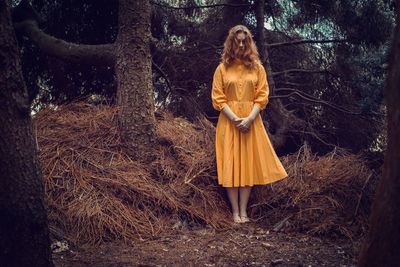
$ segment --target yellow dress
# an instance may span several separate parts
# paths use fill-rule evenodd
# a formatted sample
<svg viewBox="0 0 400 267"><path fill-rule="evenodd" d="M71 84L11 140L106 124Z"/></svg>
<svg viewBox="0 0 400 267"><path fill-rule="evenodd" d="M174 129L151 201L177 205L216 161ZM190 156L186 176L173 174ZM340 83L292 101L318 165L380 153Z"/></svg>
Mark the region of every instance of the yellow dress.
<svg viewBox="0 0 400 267"><path fill-rule="evenodd" d="M257 116L250 128L249 132L245 133L240 132L230 120L221 112L219 116L216 132L216 154L218 178L218 183L225 187L236 187L251 186L259 184L267 184L285 178L287 174L275 152L269 139L265 129L260 115ZM254 105L258 106L261 110L265 108L268 102L268 98L269 90L266 78L266 74L263 66L259 63L253 70L249 69L237 59L235 63L227 68L223 63L218 66L213 77L212 94L212 99L213 107L220 112L227 104L238 117L243 118L247 117L252 110Z"/></svg>

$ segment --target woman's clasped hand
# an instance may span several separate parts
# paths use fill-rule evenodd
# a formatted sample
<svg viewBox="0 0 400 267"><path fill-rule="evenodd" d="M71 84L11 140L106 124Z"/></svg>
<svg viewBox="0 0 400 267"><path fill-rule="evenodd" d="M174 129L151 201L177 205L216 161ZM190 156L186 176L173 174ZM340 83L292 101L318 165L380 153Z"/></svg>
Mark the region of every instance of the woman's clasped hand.
<svg viewBox="0 0 400 267"><path fill-rule="evenodd" d="M239 131L243 133L248 133L251 125L254 120L248 117L244 118L238 118L233 121L234 124Z"/></svg>

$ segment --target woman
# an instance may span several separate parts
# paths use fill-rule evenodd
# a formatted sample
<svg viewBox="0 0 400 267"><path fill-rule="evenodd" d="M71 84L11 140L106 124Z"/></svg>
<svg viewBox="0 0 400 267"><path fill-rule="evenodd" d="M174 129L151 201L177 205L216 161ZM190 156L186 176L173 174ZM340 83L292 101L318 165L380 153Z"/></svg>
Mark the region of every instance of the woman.
<svg viewBox="0 0 400 267"><path fill-rule="evenodd" d="M257 184L264 185L285 178L287 174L277 156L270 142L266 132L259 112L267 106L269 91L265 71L259 60L257 49L248 28L242 25L237 25L230 30L224 46L222 61L217 68L213 77L212 96L212 102L215 109L221 111L216 130L216 153L218 177L218 183L227 188L227 194L231 205L234 222L243 223L249 221L246 210L252 186Z"/></svg>

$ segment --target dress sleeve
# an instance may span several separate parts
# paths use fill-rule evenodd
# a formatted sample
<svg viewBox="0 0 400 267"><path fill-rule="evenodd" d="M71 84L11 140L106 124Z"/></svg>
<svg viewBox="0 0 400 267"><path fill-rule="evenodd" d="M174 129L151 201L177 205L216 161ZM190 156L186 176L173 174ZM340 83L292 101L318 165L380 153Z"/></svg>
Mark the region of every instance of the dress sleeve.
<svg viewBox="0 0 400 267"><path fill-rule="evenodd" d="M258 68L258 79L257 86L255 94L254 105L258 106L261 110L265 109L266 106L268 102L269 88L264 67L260 64Z"/></svg>
<svg viewBox="0 0 400 267"><path fill-rule="evenodd" d="M215 72L213 77L212 90L212 96L211 94L212 99L212 103L214 108L219 111L223 109L227 104L227 98L224 92L223 87L222 70L221 66L222 65L218 66Z"/></svg>

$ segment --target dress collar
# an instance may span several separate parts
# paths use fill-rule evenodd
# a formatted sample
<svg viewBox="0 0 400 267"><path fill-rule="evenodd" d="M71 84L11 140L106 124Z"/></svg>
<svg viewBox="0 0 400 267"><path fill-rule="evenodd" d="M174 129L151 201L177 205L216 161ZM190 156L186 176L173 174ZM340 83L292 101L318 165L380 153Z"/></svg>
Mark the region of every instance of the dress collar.
<svg viewBox="0 0 400 267"><path fill-rule="evenodd" d="M236 64L243 65L244 64L242 60L238 59L234 59L234 63Z"/></svg>

